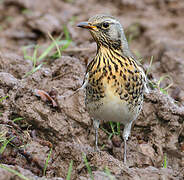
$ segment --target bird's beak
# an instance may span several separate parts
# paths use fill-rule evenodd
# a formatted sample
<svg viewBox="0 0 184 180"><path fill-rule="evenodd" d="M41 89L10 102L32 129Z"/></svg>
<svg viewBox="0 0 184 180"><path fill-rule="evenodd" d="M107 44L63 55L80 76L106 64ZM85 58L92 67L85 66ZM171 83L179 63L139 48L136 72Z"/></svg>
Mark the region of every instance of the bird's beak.
<svg viewBox="0 0 184 180"><path fill-rule="evenodd" d="M96 26L92 25L88 22L82 22L78 24L77 23L77 27L84 28L92 30L96 30L98 28Z"/></svg>

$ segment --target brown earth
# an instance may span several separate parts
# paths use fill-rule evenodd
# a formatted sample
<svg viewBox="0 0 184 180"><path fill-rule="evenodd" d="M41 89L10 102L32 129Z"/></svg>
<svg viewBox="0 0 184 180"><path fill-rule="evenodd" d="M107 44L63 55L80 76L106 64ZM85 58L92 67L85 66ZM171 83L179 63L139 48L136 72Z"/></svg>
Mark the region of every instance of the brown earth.
<svg viewBox="0 0 184 180"><path fill-rule="evenodd" d="M0 98L9 96L0 103L0 135L4 134L5 138L12 139L0 157L0 180L21 179L14 174L6 170L2 165L18 171L29 179L66 179L71 160L73 160L71 179L84 180L91 179L84 161L85 154L95 180L115 179L124 180L145 180L150 179L157 180L180 180L184 178L184 61L184 0L118 0L114 1L96 0L64 0L44 0L0 0ZM123 146L122 139L117 135L108 141L108 135L101 128L99 134L99 145L102 151L94 153L94 132L92 124L84 105L84 92L80 91L73 95L70 95L81 86L87 63L95 56L96 46L88 32L76 28L76 24L98 13L111 14L119 19L125 29L128 38L132 38L130 46L136 57L140 59L146 71L149 67L151 56L155 57L147 78L152 82L157 82L166 75L170 77L161 81L159 88L151 88L151 92L145 96L145 102L142 112L132 128L132 134L128 141L128 167L124 165L122 160ZM62 57L54 60L46 58L44 60L45 64L36 72L24 78L25 74L30 71L33 65L31 61L24 58L22 48L24 46L35 44L40 44L39 53L45 49L51 41L46 33L50 32L55 38L64 33L64 24L68 28L72 41L69 47L62 52ZM48 103L37 97L39 90L42 90L53 95L54 103ZM43 169L51 147L52 150L45 176L43 178ZM172 82L172 86L168 90L165 95L162 89ZM164 156L167 161L167 168L163 168ZM111 132L108 124L100 125ZM105 174L105 169L109 170L112 176ZM29 55L33 54L33 49L29 49ZM24 118L14 122L15 118ZM0 148L4 145L0 141ZM123 125L120 130L123 131Z"/></svg>

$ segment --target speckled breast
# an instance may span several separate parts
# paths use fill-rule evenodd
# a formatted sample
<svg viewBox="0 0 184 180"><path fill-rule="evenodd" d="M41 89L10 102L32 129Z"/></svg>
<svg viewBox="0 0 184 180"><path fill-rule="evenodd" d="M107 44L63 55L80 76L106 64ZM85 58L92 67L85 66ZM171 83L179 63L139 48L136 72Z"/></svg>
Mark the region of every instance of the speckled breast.
<svg viewBox="0 0 184 180"><path fill-rule="evenodd" d="M100 95L100 93L94 88L89 85L86 89L86 106L88 113L89 111L90 116L101 121L107 122L109 121L120 122L124 124L125 124L136 119L140 112L142 107L143 98L143 94L140 94L137 99L137 102L132 102L135 100L131 99L130 98L129 102L127 96L120 98L120 96L112 86L113 85L105 85L104 91L105 92Z"/></svg>

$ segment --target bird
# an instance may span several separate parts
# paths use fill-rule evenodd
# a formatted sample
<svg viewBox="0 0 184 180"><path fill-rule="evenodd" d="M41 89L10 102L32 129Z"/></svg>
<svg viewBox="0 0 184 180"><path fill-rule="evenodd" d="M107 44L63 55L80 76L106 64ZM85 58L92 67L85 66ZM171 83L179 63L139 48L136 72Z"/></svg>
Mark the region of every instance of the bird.
<svg viewBox="0 0 184 180"><path fill-rule="evenodd" d="M86 90L85 97L85 105L90 117L93 121L93 125L95 130L95 149L98 150L98 129L101 122L109 122L109 121L122 123L124 126L123 134L124 144L124 151L123 156L124 164L126 164L127 158L126 159L127 151L127 141L130 135L132 123L136 120L142 108L143 100L143 96L145 92L149 93L148 92L146 75L139 61L136 60L129 49L128 43L122 26L120 22L114 17L110 15L102 14L97 14L85 22L81 22L77 25L78 27L88 29L90 32L97 45L97 50L96 55L93 59L87 66L86 75L85 73L83 84L81 88Z"/></svg>

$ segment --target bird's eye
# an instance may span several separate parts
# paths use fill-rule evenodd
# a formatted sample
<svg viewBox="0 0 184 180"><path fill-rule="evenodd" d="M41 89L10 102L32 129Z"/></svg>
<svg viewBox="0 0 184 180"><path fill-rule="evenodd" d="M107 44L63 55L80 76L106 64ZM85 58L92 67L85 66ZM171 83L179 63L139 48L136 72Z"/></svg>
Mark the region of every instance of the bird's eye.
<svg viewBox="0 0 184 180"><path fill-rule="evenodd" d="M104 22L102 25L103 28L108 28L110 24L108 22Z"/></svg>

